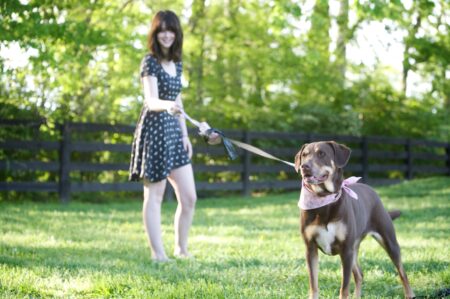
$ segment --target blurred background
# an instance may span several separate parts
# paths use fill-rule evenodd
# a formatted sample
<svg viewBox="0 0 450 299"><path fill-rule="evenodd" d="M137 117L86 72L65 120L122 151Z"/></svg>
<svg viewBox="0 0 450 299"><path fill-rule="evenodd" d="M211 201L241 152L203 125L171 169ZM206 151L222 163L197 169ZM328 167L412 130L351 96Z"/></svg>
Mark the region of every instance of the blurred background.
<svg viewBox="0 0 450 299"><path fill-rule="evenodd" d="M207 0L172 1L110 0L59 0L5 0L0 5L0 117L7 126L0 126L0 139L61 140L63 133L59 125L65 123L98 123L130 126L123 130L108 132L84 130L89 136L80 137L81 142L93 141L111 144L129 144L132 139L132 130L144 101L139 74L141 60L147 52L146 39L152 17L158 10L171 9L179 15L184 32L183 62L184 66L183 95L185 110L194 118L207 121L214 127L226 130L302 133L304 138L291 138L288 151L284 151L285 158L293 158L296 149L311 139L309 134L326 134L356 136L383 136L435 140L443 143L434 154L440 155L440 174L448 173L448 162L443 155L448 154L450 97L450 3L444 0L362 1L335 0L331 1ZM11 171L20 168L9 161L38 160L42 163L61 160L61 146L49 145L52 154L38 149L33 152L16 151L28 147L23 143L5 142L0 154L2 182L22 180L57 181L62 168L56 164L41 172L28 173L31 164L24 164L22 173L13 175ZM80 145L78 154L74 149L68 154L71 161L123 163L107 172L81 165L72 169L78 171L68 174L74 180L126 181L129 149L122 146L119 152L91 152ZM221 150L221 158L213 159L200 151L196 158L204 164L216 165L216 170L225 171L228 164ZM201 175L204 182L240 180L240 165L234 174L223 173L216 177ZM411 178L403 166L398 169L383 168L384 176L392 178ZM392 154L411 165L411 143L394 141L402 151L407 147L408 153ZM14 119L37 122L23 129L9 126ZM255 140L256 145L275 149L286 145ZM276 180L297 179L275 168ZM371 163L363 149L354 156L364 163ZM367 146L359 138L352 147ZM376 150L394 147L383 142ZM77 131L71 131L71 139L77 140ZM383 153L378 153L378 161L387 158ZM257 179L247 172L248 180Z"/></svg>
<svg viewBox="0 0 450 299"><path fill-rule="evenodd" d="M152 17L160 9L171 9L180 16L184 32L184 85L183 96L186 109L193 117L208 120L216 127L282 130L287 131L338 132L358 135L373 134L432 138L449 141L450 73L450 5L448 1L346 1L295 1L237 0L143 1L138 0L118 1L94 0L86 1L6 0L1 3L0 28L0 118L44 118L49 122L80 121L135 124L143 100L139 77L140 61L147 52L146 37Z"/></svg>

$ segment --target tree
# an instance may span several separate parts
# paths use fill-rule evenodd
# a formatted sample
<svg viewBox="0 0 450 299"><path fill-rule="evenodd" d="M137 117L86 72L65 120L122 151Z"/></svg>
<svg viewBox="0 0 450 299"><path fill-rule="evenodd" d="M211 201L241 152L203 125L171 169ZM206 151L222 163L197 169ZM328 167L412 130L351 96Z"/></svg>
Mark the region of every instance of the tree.
<svg viewBox="0 0 450 299"><path fill-rule="evenodd" d="M339 0L340 10L337 16L330 14L330 1L316 0L311 12L307 11L305 1L215 1L193 0L191 4L179 0L169 1L163 0L151 5L141 0L119 1L93 0L51 2L44 0L10 0L1 3L0 24L1 47L6 48L18 45L21 51L31 53L30 61L25 67L11 68L5 60L0 60L0 87L1 115L8 117L46 118L50 122L76 121L117 122L133 124L137 119L143 100L138 69L142 58L146 54L145 41L151 17L158 9L172 9L180 15L185 35L183 63L188 84L183 92L186 110L195 118L208 120L218 128L237 128L334 132L339 125L340 133L357 134L378 133L385 123L389 129L384 134L397 134L431 136L447 139L449 129L444 120L449 112L450 99L448 71L450 48L448 16L449 8L448 1L436 0L413 1L408 8L403 1L356 1ZM388 20L386 32L400 31L404 33L403 92L398 92L387 78L388 72L379 65L371 69L361 65L356 65L347 59L347 47L361 31L361 24ZM431 82L430 90L418 95L410 95L405 87L414 72ZM420 122L427 121L419 115L414 117L408 111L428 111L438 121L429 123L431 130L420 129ZM338 27L337 49L329 50L332 39L330 31L335 20ZM349 22L349 13L356 14L356 21ZM359 78L350 80L349 73L357 73ZM299 28L310 24L310 29ZM412 126L411 132L405 129Z"/></svg>

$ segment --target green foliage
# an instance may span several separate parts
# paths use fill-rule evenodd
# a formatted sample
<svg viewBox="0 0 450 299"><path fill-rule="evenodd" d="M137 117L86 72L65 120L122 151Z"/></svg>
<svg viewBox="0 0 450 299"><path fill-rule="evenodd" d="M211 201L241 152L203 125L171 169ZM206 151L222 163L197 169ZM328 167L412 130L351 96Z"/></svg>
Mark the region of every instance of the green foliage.
<svg viewBox="0 0 450 299"><path fill-rule="evenodd" d="M38 204L30 202L18 203L0 203L0 298L28 297L39 298L278 298L306 298L308 293L308 277L304 256L304 246L298 230L297 192L287 195L256 198L230 198L203 200L198 202L194 222L190 236L190 249L196 259L174 261L162 264L152 263L141 220L141 200L103 204L73 203L65 206L55 203ZM402 215L394 223L402 252L402 259L413 289L417 296L432 297L450 284L450 247L448 215L450 211L450 180L446 178L430 178L377 189L387 209L401 209ZM403 298L403 293L397 273L386 253L373 239L367 238L361 245L359 261L364 273L363 295L369 298ZM341 273L339 257L320 254L320 270L319 281L321 298L333 298L338 297ZM174 202L163 204L162 214L163 238L168 253L173 251L173 216L176 207Z"/></svg>
<svg viewBox="0 0 450 299"><path fill-rule="evenodd" d="M18 85L12 80L5 80L7 93L3 98L8 98L15 93L19 93L19 99L38 109L41 115L55 121L70 120L108 122L122 119L118 115L129 113L130 106L124 110L120 103L121 99L138 95L136 82L134 90L129 88L133 81L140 59L134 54L136 50L133 43L140 40L135 27L144 23L143 15L137 12L136 6L127 6L116 2L112 4L108 1L59 1L55 3L47 1L31 1L25 6L16 1L7 1L3 6L2 15L3 21L0 30L3 47L18 42L24 51L34 49L38 53L30 57L30 63L23 68L5 71L0 75L6 79L30 77L35 88L29 87L30 83ZM31 93L25 94L19 92L24 89Z"/></svg>
<svg viewBox="0 0 450 299"><path fill-rule="evenodd" d="M448 141L449 129L445 121L449 113L450 102L448 70L450 50L448 15L449 5L447 1L415 1L408 7L401 1L357 1L337 16L330 15L329 1L317 1L312 9L305 9L305 1L215 1L193 0L191 7L182 1L160 1L150 4L142 0L130 1L80 1L12 0L1 3L0 24L0 47L4 49L17 46L30 56L27 65L12 68L6 60L0 58L0 116L10 118L44 118L53 123L67 120L134 124L143 101L139 76L139 64L145 53L146 35L151 18L158 9L172 9L180 15L185 35L184 58L185 76L189 84L183 92L186 109L193 117L206 120L218 128L255 128L267 130L326 132L352 134L375 134L435 138ZM387 33L397 30L405 31L404 83L412 71L430 80L433 88L420 95L407 97L404 90L398 90L391 84L388 70L379 68L371 69L350 63L345 56L345 46L354 43L360 24L385 21ZM336 50L330 50L332 22L338 23L341 40ZM345 71L361 74L357 80L345 78ZM354 24L348 24L348 15L351 11L356 17Z"/></svg>
<svg viewBox="0 0 450 299"><path fill-rule="evenodd" d="M383 134L409 136L418 136L449 141L450 133L448 122L450 111L449 59L450 55L450 24L448 20L450 6L448 1L411 1L408 8L404 1L378 1L356 2L356 7L360 20L375 21L384 20L387 32L395 30L402 30L406 35L402 41L405 47L403 61L403 93L392 95L397 104L380 98L379 108L386 111L390 110L391 117L389 122L382 118L365 126L374 128L380 125L390 123L390 128ZM425 78L431 78L431 89L420 96L406 98L406 82L411 71ZM389 89L393 90L392 86L382 74L377 73L377 77L366 77L365 81L371 85L382 81L384 90ZM365 132L371 134L372 129Z"/></svg>

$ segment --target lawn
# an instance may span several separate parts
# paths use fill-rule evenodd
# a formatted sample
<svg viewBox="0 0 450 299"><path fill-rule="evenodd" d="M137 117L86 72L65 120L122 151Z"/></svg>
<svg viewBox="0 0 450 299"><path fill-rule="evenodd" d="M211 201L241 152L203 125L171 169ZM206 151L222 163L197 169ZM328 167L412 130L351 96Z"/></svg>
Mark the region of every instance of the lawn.
<svg viewBox="0 0 450 299"><path fill-rule="evenodd" d="M304 255L304 245L299 236L297 203L298 193L254 198L223 198L199 200L190 239L190 248L196 259L177 260L167 263L152 263L141 220L141 202L137 200L103 204L73 202L66 206L55 203L18 203L0 202L0 298L242 298L306 298L308 293L308 281ZM435 295L450 287L450 178L432 178L403 183L395 186L377 188L387 209L400 209L404 214L394 222L402 251L404 264L416 295L425 297ZM364 273L363 298L401 298L403 293L399 279L392 264L383 250L374 240L368 238L361 244L360 263ZM338 298L340 282L340 262L338 257L331 257L320 254L319 286L322 298ZM167 253L173 251L173 218L176 203L163 203L163 234Z"/></svg>

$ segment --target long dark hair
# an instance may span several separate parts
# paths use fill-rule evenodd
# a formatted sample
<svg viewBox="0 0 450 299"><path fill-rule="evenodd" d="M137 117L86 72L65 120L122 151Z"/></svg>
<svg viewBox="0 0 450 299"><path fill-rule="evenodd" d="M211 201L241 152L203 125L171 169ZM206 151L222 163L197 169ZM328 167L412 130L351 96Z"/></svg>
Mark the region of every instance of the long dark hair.
<svg viewBox="0 0 450 299"><path fill-rule="evenodd" d="M160 61L164 58L168 60L172 60L175 62L181 61L182 56L183 34L178 16L173 12L169 10L165 10L163 11L159 11L154 17L152 21L150 30L148 36L148 48L155 58ZM157 40L157 34L163 30L163 26L166 31L167 30L171 31L175 33L175 38L174 42L170 48L168 52L167 56L165 56Z"/></svg>

